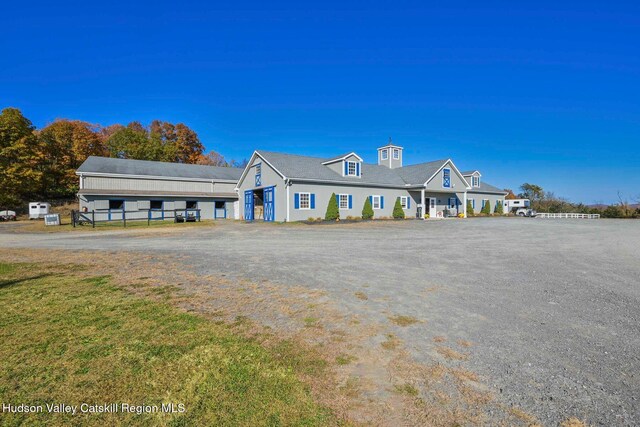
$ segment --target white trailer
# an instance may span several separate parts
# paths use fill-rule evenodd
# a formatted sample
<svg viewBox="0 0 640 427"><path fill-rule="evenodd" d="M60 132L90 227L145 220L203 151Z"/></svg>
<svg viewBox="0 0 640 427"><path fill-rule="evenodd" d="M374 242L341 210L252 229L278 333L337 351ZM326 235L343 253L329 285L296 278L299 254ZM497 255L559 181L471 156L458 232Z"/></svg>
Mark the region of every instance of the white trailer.
<svg viewBox="0 0 640 427"><path fill-rule="evenodd" d="M505 199L504 206L505 204L505 213L510 213L515 210L523 208L528 209L530 208L530 200L528 199Z"/></svg>
<svg viewBox="0 0 640 427"><path fill-rule="evenodd" d="M29 205L29 220L45 218L43 217L49 213L51 205L45 202L30 202Z"/></svg>

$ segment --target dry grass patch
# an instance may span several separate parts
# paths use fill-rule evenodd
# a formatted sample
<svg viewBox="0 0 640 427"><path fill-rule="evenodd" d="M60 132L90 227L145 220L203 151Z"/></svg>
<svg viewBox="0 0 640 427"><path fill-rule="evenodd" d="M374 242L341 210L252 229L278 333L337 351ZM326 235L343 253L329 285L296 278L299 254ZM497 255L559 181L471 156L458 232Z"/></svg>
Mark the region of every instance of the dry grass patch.
<svg viewBox="0 0 640 427"><path fill-rule="evenodd" d="M458 386L458 390L466 403L475 406L482 405L486 405L492 401L493 397L491 393L483 391L478 390L474 387L463 385Z"/></svg>
<svg viewBox="0 0 640 427"><path fill-rule="evenodd" d="M472 346L473 344L469 341L460 339L458 340L457 341L458 345L459 345L462 347L468 348Z"/></svg>
<svg viewBox="0 0 640 427"><path fill-rule="evenodd" d="M446 337L442 336L435 336L433 339L434 342L438 343L442 343L447 341Z"/></svg>
<svg viewBox="0 0 640 427"><path fill-rule="evenodd" d="M417 397L419 393L419 390L413 385L409 383L403 383L405 384L398 385L398 384L394 385L394 390L396 393L403 394L413 397Z"/></svg>
<svg viewBox="0 0 640 427"><path fill-rule="evenodd" d="M319 327L319 319L314 317L305 317L303 320L305 328L306 327Z"/></svg>
<svg viewBox="0 0 640 427"><path fill-rule="evenodd" d="M456 351L448 347L441 346L437 346L439 347L436 347L436 351L441 355L447 359L458 360L467 360L468 356L465 354Z"/></svg>
<svg viewBox="0 0 640 427"><path fill-rule="evenodd" d="M404 327L412 325L419 322L419 320L411 316L397 315L398 316L393 316L389 317L389 320L396 325Z"/></svg>
<svg viewBox="0 0 640 427"><path fill-rule="evenodd" d="M537 418L530 414L519 408L514 406L508 409L509 413L518 419L524 422L528 426L530 427L539 425Z"/></svg>
<svg viewBox="0 0 640 427"><path fill-rule="evenodd" d="M360 378L352 376L348 378L344 385L340 387L340 391L346 396L350 398L357 398L360 396L361 392L360 382Z"/></svg>
<svg viewBox="0 0 640 427"><path fill-rule="evenodd" d="M391 334L387 334L386 336L386 340L381 343L382 348L386 350L393 350L397 348L400 344L400 341L395 335Z"/></svg>
<svg viewBox="0 0 640 427"><path fill-rule="evenodd" d="M349 355L344 355L342 354L337 356L335 360L338 365L347 365L357 360L357 357Z"/></svg>
<svg viewBox="0 0 640 427"><path fill-rule="evenodd" d="M577 418L573 417L571 417L560 424L561 427L589 427L587 423Z"/></svg>
<svg viewBox="0 0 640 427"><path fill-rule="evenodd" d="M479 382L479 378L477 374L473 372L467 370L463 368L451 368L450 371L451 375L452 375L457 379L461 381L466 381Z"/></svg>
<svg viewBox="0 0 640 427"><path fill-rule="evenodd" d="M355 295L358 299L363 300L368 300L368 297L364 292L358 291L354 293L356 294Z"/></svg>

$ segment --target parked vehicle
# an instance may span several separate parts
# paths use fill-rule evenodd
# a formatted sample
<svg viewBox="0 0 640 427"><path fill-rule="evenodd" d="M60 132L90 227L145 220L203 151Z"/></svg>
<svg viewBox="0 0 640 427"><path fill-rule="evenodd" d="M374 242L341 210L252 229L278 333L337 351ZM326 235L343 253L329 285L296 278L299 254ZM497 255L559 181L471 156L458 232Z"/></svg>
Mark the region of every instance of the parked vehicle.
<svg viewBox="0 0 640 427"><path fill-rule="evenodd" d="M504 202L504 211L507 213L514 213L518 210L522 208L529 209L530 207L530 199L506 199Z"/></svg>
<svg viewBox="0 0 640 427"><path fill-rule="evenodd" d="M515 215L517 216L526 217L534 217L538 214L535 210L526 208L520 208L515 211Z"/></svg>
<svg viewBox="0 0 640 427"><path fill-rule="evenodd" d="M0 211L0 221L16 221L17 217L16 218L16 213L15 211L7 210L2 210L4 211Z"/></svg>
<svg viewBox="0 0 640 427"><path fill-rule="evenodd" d="M42 219L45 215L49 214L50 209L51 205L49 203L41 202L30 202L29 205L29 220L38 219Z"/></svg>

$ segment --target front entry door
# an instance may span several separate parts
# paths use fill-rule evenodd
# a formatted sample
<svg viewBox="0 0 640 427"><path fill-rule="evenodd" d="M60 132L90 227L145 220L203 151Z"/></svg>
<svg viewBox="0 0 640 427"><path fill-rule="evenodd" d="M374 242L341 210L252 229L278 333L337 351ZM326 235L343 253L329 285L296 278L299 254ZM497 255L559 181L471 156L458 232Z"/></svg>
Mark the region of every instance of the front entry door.
<svg viewBox="0 0 640 427"><path fill-rule="evenodd" d="M244 194L245 199L244 208L245 206L244 213L244 219L250 221L254 220L254 202L253 191L251 190L247 190Z"/></svg>
<svg viewBox="0 0 640 427"><path fill-rule="evenodd" d="M429 198L429 214L430 218L435 218L436 216L436 198Z"/></svg>
<svg viewBox="0 0 640 427"><path fill-rule="evenodd" d="M274 197L275 187L269 187L264 189L264 221L275 221L275 204Z"/></svg>

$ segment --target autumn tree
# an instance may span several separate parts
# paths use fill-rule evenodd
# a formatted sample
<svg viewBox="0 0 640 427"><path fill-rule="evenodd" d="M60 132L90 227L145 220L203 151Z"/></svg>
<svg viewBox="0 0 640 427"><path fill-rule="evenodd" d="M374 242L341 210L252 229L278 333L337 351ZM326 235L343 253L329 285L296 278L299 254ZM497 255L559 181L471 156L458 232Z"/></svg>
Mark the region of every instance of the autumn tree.
<svg viewBox="0 0 640 427"><path fill-rule="evenodd" d="M121 158L126 158L144 160L160 160L160 154L157 148L152 146L147 130L139 122L131 122L130 124L115 131L108 139L106 145L110 157Z"/></svg>
<svg viewBox="0 0 640 427"><path fill-rule="evenodd" d="M21 204L30 197L36 196L41 174L38 168L39 156L38 151L38 141L34 133L35 128L29 119L23 116L20 110L13 108L6 108L0 114L0 206L19 209Z"/></svg>
<svg viewBox="0 0 640 427"><path fill-rule="evenodd" d="M226 161L222 155L212 150L206 154L201 154L196 162L197 164L215 166L222 166L224 167L229 165Z"/></svg>
<svg viewBox="0 0 640 427"><path fill-rule="evenodd" d="M176 138L175 144L176 150L176 154L175 161L181 163L195 163L200 158L205 148L198 138L197 133L184 124L180 123L175 126Z"/></svg>
<svg viewBox="0 0 640 427"><path fill-rule="evenodd" d="M505 192L507 192L507 194L505 197L506 200L512 200L517 199L517 197L514 193L513 190L509 189L504 189Z"/></svg>
<svg viewBox="0 0 640 427"><path fill-rule="evenodd" d="M106 155L106 149L94 126L83 121L61 119L53 122L38 132L39 147L41 152L40 166L42 171L41 194L46 197L62 197L72 195L77 189L77 181L76 170L90 155L101 156Z"/></svg>

